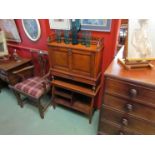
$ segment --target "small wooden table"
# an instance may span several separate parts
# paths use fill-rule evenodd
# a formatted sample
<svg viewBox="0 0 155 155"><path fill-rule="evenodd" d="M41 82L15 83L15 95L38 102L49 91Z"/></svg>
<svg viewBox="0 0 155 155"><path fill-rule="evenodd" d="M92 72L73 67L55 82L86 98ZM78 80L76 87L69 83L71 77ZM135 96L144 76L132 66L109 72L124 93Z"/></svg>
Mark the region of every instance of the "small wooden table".
<svg viewBox="0 0 155 155"><path fill-rule="evenodd" d="M18 82L19 79L12 73L15 71L21 69L30 65L31 65L31 59L22 59L19 61L12 60L6 61L0 61L0 88L3 82L7 82L8 84L13 85ZM24 72L23 74L25 75Z"/></svg>

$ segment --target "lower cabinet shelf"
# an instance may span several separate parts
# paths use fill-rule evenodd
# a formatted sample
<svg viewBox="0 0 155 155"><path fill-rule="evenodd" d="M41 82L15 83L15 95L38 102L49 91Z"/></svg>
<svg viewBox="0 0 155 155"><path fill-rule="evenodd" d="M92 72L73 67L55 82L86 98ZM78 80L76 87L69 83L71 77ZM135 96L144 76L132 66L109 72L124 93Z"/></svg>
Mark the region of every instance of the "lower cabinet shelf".
<svg viewBox="0 0 155 155"><path fill-rule="evenodd" d="M91 103L85 103L79 100L74 100L76 101L71 102L67 99L66 99L58 96L54 98L53 103L54 101L57 105L58 104L71 108L79 111L84 113L88 115L90 111L90 107L91 106L87 105Z"/></svg>
<svg viewBox="0 0 155 155"><path fill-rule="evenodd" d="M91 89L79 86L75 84L64 82L66 81L62 81L54 80L52 83L52 102L54 109L56 106L57 105L62 105L69 108L76 110L85 114L89 117L89 123L91 123L91 121L93 113L94 107L93 109L94 103L94 99L99 89L99 88L95 91L94 91Z"/></svg>
<svg viewBox="0 0 155 155"><path fill-rule="evenodd" d="M65 90L61 88L56 87L55 90L55 95L57 95L68 99L72 99L72 92L71 92L67 90Z"/></svg>

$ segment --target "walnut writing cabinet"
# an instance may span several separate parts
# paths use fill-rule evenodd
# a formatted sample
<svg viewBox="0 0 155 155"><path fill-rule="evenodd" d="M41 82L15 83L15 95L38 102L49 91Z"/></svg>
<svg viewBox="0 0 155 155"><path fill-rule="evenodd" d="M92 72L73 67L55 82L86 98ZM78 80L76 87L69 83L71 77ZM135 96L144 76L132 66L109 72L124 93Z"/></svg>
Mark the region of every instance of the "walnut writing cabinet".
<svg viewBox="0 0 155 155"><path fill-rule="evenodd" d="M66 89L67 93L69 90L69 94L65 95L66 96L71 99L72 103L77 103L75 104L70 104L70 106L68 107L78 110L87 114L88 114L91 118L90 113L92 114L92 110L94 102L94 98L98 92L100 87L101 69L101 59L102 55L103 43L101 40L93 44L93 42L89 47L79 44L78 45L66 44L64 42L58 43L55 40L48 42L48 47L50 66L51 73L53 78L53 82L52 83L53 89L52 94L54 99L56 91L58 94L58 90L63 89L61 88ZM75 98L79 98L77 97L79 94L85 95L91 98L90 102L90 106L89 104L83 104L87 106L87 108L81 108L81 104L80 106L76 105L80 102L73 102ZM61 102L57 100L57 103L59 104L63 102ZM63 91L63 95L65 90L61 90ZM68 97L70 93L71 97ZM62 104L66 106L68 105L66 104ZM60 96L60 90L59 92L59 96ZM77 93L80 93L78 94L74 94Z"/></svg>
<svg viewBox="0 0 155 155"><path fill-rule="evenodd" d="M103 99L103 105L101 109L99 125L98 134L150 134L155 134L155 68L151 69L147 68L141 68L137 69L127 70L118 62L118 58L122 57L123 49L119 52L117 56L108 68L105 73L105 84L104 82L105 87ZM151 63L155 65L155 61Z"/></svg>

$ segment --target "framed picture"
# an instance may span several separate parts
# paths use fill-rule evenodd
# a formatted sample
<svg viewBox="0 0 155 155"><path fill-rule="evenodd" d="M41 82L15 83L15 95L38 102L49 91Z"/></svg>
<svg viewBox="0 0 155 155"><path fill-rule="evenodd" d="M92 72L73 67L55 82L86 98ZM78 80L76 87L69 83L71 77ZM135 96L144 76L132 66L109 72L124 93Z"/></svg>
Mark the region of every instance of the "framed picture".
<svg viewBox="0 0 155 155"><path fill-rule="evenodd" d="M4 31L0 31L0 57L7 55L8 55L7 43L6 40Z"/></svg>
<svg viewBox="0 0 155 155"><path fill-rule="evenodd" d="M49 19L50 28L53 29L67 30L70 30L71 28L71 21L68 19Z"/></svg>
<svg viewBox="0 0 155 155"><path fill-rule="evenodd" d="M110 32L111 28L111 24L112 20L110 19L81 19L81 30L86 30L97 31Z"/></svg>
<svg viewBox="0 0 155 155"><path fill-rule="evenodd" d="M147 19L131 19L130 21L129 19L128 31L128 35L126 49L126 59L131 60L150 60L155 59L155 46L154 42L155 38L155 20Z"/></svg>
<svg viewBox="0 0 155 155"><path fill-rule="evenodd" d="M21 39L19 34L18 31L15 21L12 19L0 19L0 29L4 31L6 36L7 41L21 42Z"/></svg>
<svg viewBox="0 0 155 155"><path fill-rule="evenodd" d="M41 32L40 24L38 19L22 19L22 25L25 33L28 38L32 41L36 41L40 38Z"/></svg>

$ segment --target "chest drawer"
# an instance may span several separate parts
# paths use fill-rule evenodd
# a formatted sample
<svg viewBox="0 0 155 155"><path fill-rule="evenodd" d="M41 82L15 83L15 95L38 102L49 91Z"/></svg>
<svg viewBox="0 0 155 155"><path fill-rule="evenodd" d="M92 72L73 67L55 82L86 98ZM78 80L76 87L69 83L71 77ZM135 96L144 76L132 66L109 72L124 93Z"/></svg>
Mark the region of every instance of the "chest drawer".
<svg viewBox="0 0 155 155"><path fill-rule="evenodd" d="M126 112L134 116L140 117L147 120L152 122L155 123L155 107L151 107L144 104L138 103L133 101L127 100L122 99L108 94L105 94L104 97L104 105L110 106L111 107L115 109L117 109L123 112Z"/></svg>
<svg viewBox="0 0 155 155"><path fill-rule="evenodd" d="M103 108L102 117L101 115L101 120L104 119L108 120L112 122L116 123L121 126L125 129L129 129L129 130L137 132L143 134L155 134L155 124L148 123L148 122L129 115L125 113L115 110L112 109L107 106L104 106Z"/></svg>
<svg viewBox="0 0 155 155"><path fill-rule="evenodd" d="M119 80L108 78L106 79L105 92L109 94L114 94L116 96L123 97L127 99L131 99L132 100L141 102L145 103L146 102L148 104L155 105L155 89L152 89L148 87L144 87L139 85L134 84Z"/></svg>
<svg viewBox="0 0 155 155"><path fill-rule="evenodd" d="M131 135L136 134L136 135L139 133L135 133L126 129L125 131L120 125L119 125L115 123L108 121L104 119L100 122L98 133L98 134L102 134L117 135Z"/></svg>

